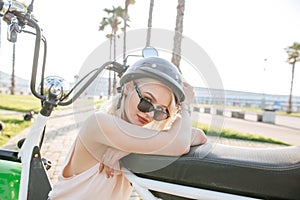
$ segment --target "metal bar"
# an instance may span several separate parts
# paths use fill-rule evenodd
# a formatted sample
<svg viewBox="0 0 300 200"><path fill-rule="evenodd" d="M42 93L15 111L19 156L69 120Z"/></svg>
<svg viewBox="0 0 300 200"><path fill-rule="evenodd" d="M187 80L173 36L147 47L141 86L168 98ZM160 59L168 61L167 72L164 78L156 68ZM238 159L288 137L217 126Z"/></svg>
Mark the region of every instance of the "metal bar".
<svg viewBox="0 0 300 200"><path fill-rule="evenodd" d="M247 197L243 196L214 191L197 188L186 186L170 183L154 180L139 177L127 170L124 174L128 180L132 183L133 186L136 190L141 196L144 200L148 200L156 199L149 190L152 190L169 194L188 198L192 199L211 200L237 200L235 199L244 200L258 200L255 198ZM149 192L152 196L152 197L148 194Z"/></svg>

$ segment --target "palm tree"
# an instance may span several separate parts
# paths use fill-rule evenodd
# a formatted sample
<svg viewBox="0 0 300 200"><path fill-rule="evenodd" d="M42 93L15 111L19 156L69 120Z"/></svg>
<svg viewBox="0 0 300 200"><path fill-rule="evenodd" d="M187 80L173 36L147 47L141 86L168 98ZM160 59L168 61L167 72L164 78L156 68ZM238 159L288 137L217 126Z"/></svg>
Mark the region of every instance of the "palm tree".
<svg viewBox="0 0 300 200"><path fill-rule="evenodd" d="M2 32L1 25L2 27L1 21L3 20L0 20L0 53L1 51L1 45L2 47L1 42L1 36L2 38L1 34ZM0 55L0 60L1 58L1 53ZM1 80L1 76L0 78Z"/></svg>
<svg viewBox="0 0 300 200"><path fill-rule="evenodd" d="M295 64L300 61L300 43L298 43L294 42L293 45L286 48L285 49L288 55L288 57L287 62L292 65L292 75L291 82L290 93L289 97L287 111L286 111L289 115L292 111L292 96L293 84L294 76Z"/></svg>
<svg viewBox="0 0 300 200"><path fill-rule="evenodd" d="M152 21L152 16L154 4L154 0L150 0L149 14L148 19L148 25L147 34L146 45L147 47L150 46L151 35Z"/></svg>
<svg viewBox="0 0 300 200"><path fill-rule="evenodd" d="M103 31L107 25L112 23L111 21L113 20L110 18L103 18L100 24L99 31ZM108 99L111 95L111 71L109 71L108 86ZM109 60L111 60L112 43L112 34L107 34L106 37L107 38L110 40L110 51Z"/></svg>
<svg viewBox="0 0 300 200"><path fill-rule="evenodd" d="M183 21L185 6L185 0L178 0L177 11L176 24L175 29L175 33L174 37L173 46L172 58L171 60L174 65L181 71L180 69L181 51L181 46L183 27Z"/></svg>
<svg viewBox="0 0 300 200"><path fill-rule="evenodd" d="M12 64L12 69L11 84L10 91L11 95L12 95L16 94L14 93L15 87L15 43L13 43L13 49Z"/></svg>
<svg viewBox="0 0 300 200"><path fill-rule="evenodd" d="M127 22L129 21L128 8L130 4L134 4L135 2L135 0L125 0L125 7L122 19L123 19L124 23L123 32L124 32L123 45L123 60L125 59L126 55L126 29L128 25Z"/></svg>
<svg viewBox="0 0 300 200"><path fill-rule="evenodd" d="M113 8L111 9L104 9L104 10L108 15L110 17L104 17L101 22L100 24L99 31L103 31L107 25L109 25L111 29L111 33L106 35L106 37L110 39L110 61L111 59L111 54L112 44L114 45L113 52L113 58L115 61L116 57L116 38L117 34L116 34L119 28L119 24L122 22L118 19L123 17L123 15L124 9L120 6L119 5L116 9L113 5ZM109 71L108 98L109 98L111 94L111 75ZM114 72L113 85L113 89L112 93L115 94L116 94L116 75Z"/></svg>

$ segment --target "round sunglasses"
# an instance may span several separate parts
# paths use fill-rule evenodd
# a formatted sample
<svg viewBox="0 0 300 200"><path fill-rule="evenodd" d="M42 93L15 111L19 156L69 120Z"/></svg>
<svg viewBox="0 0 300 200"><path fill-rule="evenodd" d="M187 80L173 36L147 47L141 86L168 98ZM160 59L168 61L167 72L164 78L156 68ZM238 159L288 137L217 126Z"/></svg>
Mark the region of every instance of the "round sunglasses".
<svg viewBox="0 0 300 200"><path fill-rule="evenodd" d="M154 107L154 106L150 101L143 97L136 83L134 81L134 86L140 100L140 101L137 107L139 111L146 113L146 112L150 112L154 111L153 119L157 121L161 121L166 119L170 116L167 109L167 112L166 112L160 109Z"/></svg>

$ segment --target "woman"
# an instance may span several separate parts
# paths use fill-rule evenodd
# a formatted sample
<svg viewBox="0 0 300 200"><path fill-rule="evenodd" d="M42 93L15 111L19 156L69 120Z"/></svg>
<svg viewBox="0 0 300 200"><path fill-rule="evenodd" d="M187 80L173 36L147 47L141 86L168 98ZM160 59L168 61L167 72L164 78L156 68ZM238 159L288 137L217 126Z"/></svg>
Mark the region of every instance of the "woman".
<svg viewBox="0 0 300 200"><path fill-rule="evenodd" d="M191 145L196 145L206 142L206 138L204 134L201 130L191 128L191 121L189 111L189 105L193 99L193 90L191 86L187 84L183 84L181 75L175 66L166 60L156 57L142 59L127 70L120 80L122 91L119 97L108 107L106 112L97 112L88 118L78 135L74 144L71 149L57 183L49 194L50 200L63 199L106 199L111 200L128 199L132 191L130 183L124 176L120 170L119 160L130 153L153 154L175 156L179 156L188 152Z"/></svg>

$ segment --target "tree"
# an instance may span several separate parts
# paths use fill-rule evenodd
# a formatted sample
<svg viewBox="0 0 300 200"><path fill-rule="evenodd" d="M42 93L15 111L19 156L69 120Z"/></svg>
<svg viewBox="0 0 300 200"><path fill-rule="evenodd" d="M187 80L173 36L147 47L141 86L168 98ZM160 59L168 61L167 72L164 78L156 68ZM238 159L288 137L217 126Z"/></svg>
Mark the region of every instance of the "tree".
<svg viewBox="0 0 300 200"><path fill-rule="evenodd" d="M110 17L104 17L101 22L100 24L99 31L102 31L109 25L111 29L111 33L106 35L106 37L110 39L110 61L111 59L111 54L112 44L114 48L113 49L113 59L116 60L116 38L117 34L116 34L119 29L119 25L121 24L121 21L119 21L119 18L123 18L124 9L120 6L119 5L116 9L113 5L113 8L111 9L104 9L104 10L108 15ZM109 71L108 98L109 98L111 94L111 74ZM114 72L113 85L113 94L116 94L116 75Z"/></svg>
<svg viewBox="0 0 300 200"><path fill-rule="evenodd" d="M1 37L2 30L1 25L2 27L1 21L0 19L0 53L1 51L1 38L2 36ZM1 56L1 55L0 54L0 56ZM1 58L0 57L0 59L1 59Z"/></svg>
<svg viewBox="0 0 300 200"><path fill-rule="evenodd" d="M152 20L152 16L154 4L154 0L150 0L149 12L148 19L148 25L147 34L146 45L147 47L150 46L151 36Z"/></svg>
<svg viewBox="0 0 300 200"><path fill-rule="evenodd" d="M10 91L11 95L12 95L16 94L14 93L15 87L15 43L13 43L13 49L12 64L12 69L11 84Z"/></svg>
<svg viewBox="0 0 300 200"><path fill-rule="evenodd" d="M1 56L1 52L2 42L1 44L2 40L1 42L2 35L1 37L2 32L2 28L1 19L0 21L0 59L2 59ZM1 76L0 78L1 80Z"/></svg>
<svg viewBox="0 0 300 200"><path fill-rule="evenodd" d="M286 48L285 49L288 55L288 57L287 62L292 65L292 76L291 80L290 93L289 97L287 111L286 111L289 115L292 111L292 94L293 86L294 76L295 64L300 61L300 43L298 43L294 42L293 45Z"/></svg>
<svg viewBox="0 0 300 200"><path fill-rule="evenodd" d="M135 0L125 0L125 7L122 19L123 19L124 23L123 32L124 32L123 45L123 60L125 59L126 55L126 29L128 26L127 22L129 21L128 8L130 4L134 4L135 2Z"/></svg>
<svg viewBox="0 0 300 200"><path fill-rule="evenodd" d="M185 0L178 0L177 11L176 23L175 28L175 32L173 44L173 49L171 62L181 71L180 69L181 53L181 46L183 27L183 22L185 6Z"/></svg>
<svg viewBox="0 0 300 200"><path fill-rule="evenodd" d="M109 18L103 18L100 24L99 31L103 31L107 25L112 23L111 21L113 20ZM109 70L108 86L108 98L110 98L111 94L111 73ZM112 34L107 34L106 36L110 41L110 48L109 52L110 50L109 60L111 60L112 43Z"/></svg>

